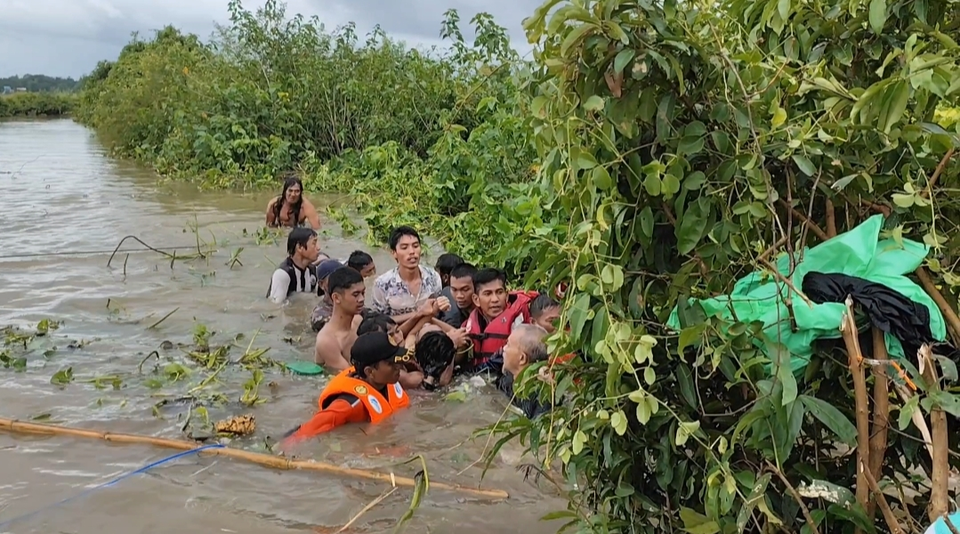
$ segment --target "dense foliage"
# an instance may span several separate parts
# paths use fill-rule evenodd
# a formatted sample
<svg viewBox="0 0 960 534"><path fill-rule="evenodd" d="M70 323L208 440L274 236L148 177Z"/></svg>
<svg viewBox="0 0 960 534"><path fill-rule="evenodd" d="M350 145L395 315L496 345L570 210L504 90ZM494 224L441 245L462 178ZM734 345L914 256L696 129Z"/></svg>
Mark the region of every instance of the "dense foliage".
<svg viewBox="0 0 960 534"><path fill-rule="evenodd" d="M358 205L377 240L396 222L416 222L429 227L437 237L461 243L471 258L499 242L492 227L501 220L494 209L469 210L470 205L493 206L512 200L506 185L529 182L535 152L517 96L522 67L503 30L483 13L472 20L478 37L472 46L464 42L456 11L448 12L441 29L452 45L450 52L413 50L388 38L379 28L361 40L351 25L329 32L317 21L286 17L284 6L272 1L256 12L245 11L237 1L230 4L231 20L208 45L171 27L158 31L152 40L130 42L115 62L102 62L83 82L79 119L95 128L119 154L139 158L156 166L163 173L201 178L207 185L271 185L281 171L298 168L303 172L308 190L355 192ZM331 214L348 223L341 211Z"/></svg>
<svg viewBox="0 0 960 534"><path fill-rule="evenodd" d="M28 92L71 92L79 89L79 82L72 78L53 77L45 75L29 74L23 75L16 75L3 78L0 76L0 90L4 87L9 87L14 90L20 88L24 88Z"/></svg>
<svg viewBox="0 0 960 534"><path fill-rule="evenodd" d="M69 114L75 106L77 99L76 94L66 93L40 93L20 92L7 95L0 95L0 118L13 117L57 116Z"/></svg>
<svg viewBox="0 0 960 534"><path fill-rule="evenodd" d="M135 41L85 79L79 116L121 154L139 158L174 176L198 177L208 185L272 185L278 172L299 167L309 189L351 191L376 240L393 224L416 223L471 260L508 265L532 287L571 281L563 313L568 332L553 341L558 350L578 349L582 357L555 369L556 388L541 392L567 401L548 418L504 425L505 440L518 434L547 465L559 458L567 481L577 485L568 511L555 514L586 530L613 532L853 531L884 530L851 496L856 474L852 437L854 402L845 357L835 343L820 346L801 377L788 372L789 353L763 353L754 342L763 335L756 324L725 322L687 300L730 293L736 279L756 270L772 274L775 260L854 227L878 211L886 214L885 236L922 241L933 249L921 273L932 276L945 300L952 336L960 335L955 319L960 210L955 149L960 77L957 6L945 0L844 2L835 0L685 3L630 0L549 0L524 22L537 59L528 66L510 50L504 31L482 14L473 19L479 37L471 47L463 41L454 11L443 24L452 52L413 52L376 31L361 42L350 26L328 34L316 21L287 17L273 1L254 14L231 3L231 23L208 45L167 27L148 42ZM902 410L891 431L880 483L910 495L892 503L920 522L930 493L918 472L930 473L930 460L909 423L913 409L944 409L960 416L960 404L953 396L931 394ZM798 497L792 488L816 482L826 490L818 497ZM680 331L665 327L677 305ZM932 385L914 376L922 391Z"/></svg>

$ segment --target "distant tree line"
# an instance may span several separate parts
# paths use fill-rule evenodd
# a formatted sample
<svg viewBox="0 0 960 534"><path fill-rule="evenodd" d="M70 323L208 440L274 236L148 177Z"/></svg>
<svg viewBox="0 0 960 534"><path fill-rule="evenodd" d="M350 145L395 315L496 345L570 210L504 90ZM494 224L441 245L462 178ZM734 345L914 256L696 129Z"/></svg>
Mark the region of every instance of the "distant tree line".
<svg viewBox="0 0 960 534"><path fill-rule="evenodd" d="M65 78L31 74L21 75L0 78L0 91L3 87L8 86L15 90L22 87L31 92L72 92L77 90L79 86L79 81L69 77Z"/></svg>

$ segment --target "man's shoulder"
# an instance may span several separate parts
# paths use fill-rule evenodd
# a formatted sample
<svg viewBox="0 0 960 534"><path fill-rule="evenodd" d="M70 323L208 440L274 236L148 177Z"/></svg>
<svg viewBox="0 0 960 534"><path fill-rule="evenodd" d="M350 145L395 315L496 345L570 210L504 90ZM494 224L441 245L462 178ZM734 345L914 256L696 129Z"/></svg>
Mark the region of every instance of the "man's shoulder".
<svg viewBox="0 0 960 534"><path fill-rule="evenodd" d="M380 287L386 286L394 281L399 278L399 272L397 266L380 275L374 280L374 285Z"/></svg>

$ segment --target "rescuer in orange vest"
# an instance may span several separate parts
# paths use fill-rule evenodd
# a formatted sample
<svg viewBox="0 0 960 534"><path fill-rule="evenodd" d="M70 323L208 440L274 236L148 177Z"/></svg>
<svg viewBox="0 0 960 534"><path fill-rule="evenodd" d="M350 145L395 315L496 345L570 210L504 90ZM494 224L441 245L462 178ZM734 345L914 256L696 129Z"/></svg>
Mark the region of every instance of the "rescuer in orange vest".
<svg viewBox="0 0 960 534"><path fill-rule="evenodd" d="M351 350L351 367L341 372L332 379L321 394L318 401L319 409L313 418L288 434L284 441L285 445L321 434L348 423L379 423L410 404L409 398L399 382L401 370L410 359L406 349L392 343L387 333L378 331L363 334L358 337Z"/></svg>

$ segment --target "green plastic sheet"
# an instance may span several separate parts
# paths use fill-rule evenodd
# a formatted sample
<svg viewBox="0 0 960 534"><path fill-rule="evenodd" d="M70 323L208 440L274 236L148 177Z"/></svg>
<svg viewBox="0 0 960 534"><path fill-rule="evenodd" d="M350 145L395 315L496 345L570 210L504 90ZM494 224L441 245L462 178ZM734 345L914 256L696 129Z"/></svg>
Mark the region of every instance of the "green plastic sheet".
<svg viewBox="0 0 960 534"><path fill-rule="evenodd" d="M766 338L757 338L756 343L769 357L775 353L771 344L780 343L790 351L792 371L799 372L806 366L812 353L813 341L823 338L839 338L841 319L846 307L843 303L828 303L808 305L802 298L769 272L758 271L738 280L731 294L698 301L708 317L718 316L734 322L734 314L742 322L762 321ZM927 245L909 240L879 239L883 223L883 215L875 215L857 227L805 251L790 281L799 290L808 272L837 273L857 277L883 285L928 308L931 319L930 330L939 342L946 339L946 327L940 310L922 288L905 276L921 265L929 250ZM891 358L904 358L903 349L899 341L888 333L884 338ZM781 254L775 266L784 279L789 272L790 263L788 254ZM787 308L781 295L790 295L798 332L792 331ZM676 331L681 329L678 311L675 307L668 320L668 326Z"/></svg>

